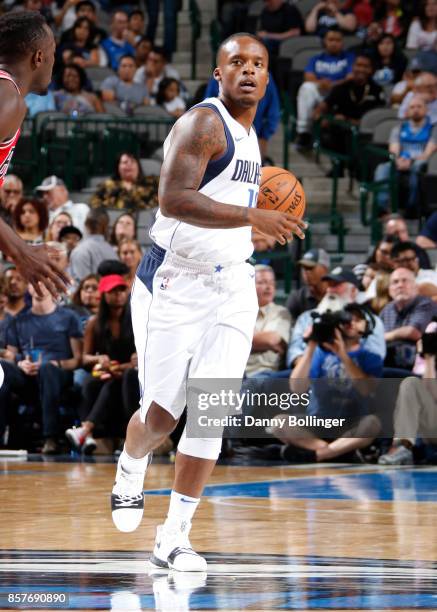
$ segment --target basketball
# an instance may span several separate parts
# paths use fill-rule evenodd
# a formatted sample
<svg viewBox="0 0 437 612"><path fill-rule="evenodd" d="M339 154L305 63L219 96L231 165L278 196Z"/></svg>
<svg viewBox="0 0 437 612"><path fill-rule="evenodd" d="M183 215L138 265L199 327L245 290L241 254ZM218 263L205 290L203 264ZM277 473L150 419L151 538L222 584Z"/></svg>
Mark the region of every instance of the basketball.
<svg viewBox="0 0 437 612"><path fill-rule="evenodd" d="M302 186L298 179L290 172L282 168L271 166L262 167L261 176L261 180L257 203L257 207L263 209L276 210L289 213L299 218L303 217L305 210L306 203L305 194Z"/></svg>

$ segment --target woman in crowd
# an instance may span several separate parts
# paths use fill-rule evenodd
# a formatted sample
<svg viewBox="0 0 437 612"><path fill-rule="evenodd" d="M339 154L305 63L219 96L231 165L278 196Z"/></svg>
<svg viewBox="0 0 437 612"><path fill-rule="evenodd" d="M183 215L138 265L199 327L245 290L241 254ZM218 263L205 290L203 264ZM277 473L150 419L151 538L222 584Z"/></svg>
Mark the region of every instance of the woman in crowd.
<svg viewBox="0 0 437 612"><path fill-rule="evenodd" d="M366 263L374 263L379 264L388 268L389 269L393 269L394 265L391 257L391 253L395 240L393 236L386 236L376 244L372 253L368 259Z"/></svg>
<svg viewBox="0 0 437 612"><path fill-rule="evenodd" d="M72 28L71 37L69 41L64 43L59 46L58 51L62 64L66 65L72 63L77 65L84 69L90 66L99 66L99 53L98 48L92 43L93 35L93 27L91 21L86 17L80 17L75 22Z"/></svg>
<svg viewBox="0 0 437 612"><path fill-rule="evenodd" d="M408 31L406 46L409 49L416 49L422 51L435 51L437 42L437 0L421 0L419 7L418 17L413 20Z"/></svg>
<svg viewBox="0 0 437 612"><path fill-rule="evenodd" d="M101 101L95 94L85 91L86 77L85 71L79 66L75 64L69 64L63 68L61 76L61 88L54 92L56 110L72 115L84 115L88 113L99 112L104 112L104 108Z"/></svg>
<svg viewBox="0 0 437 612"><path fill-rule="evenodd" d="M96 427L105 425L107 430L116 436L122 424L128 421L139 401L139 389L136 369L137 363L129 303L128 286L124 278L118 275L109 275L102 278L99 283L99 291L101 299L97 315L90 318L85 329L83 361L84 368L92 369L92 374L86 380L83 387L83 400L79 408L79 415L83 424L78 428L71 428L66 431L66 437L76 450L91 454L96 446L92 433Z"/></svg>
<svg viewBox="0 0 437 612"><path fill-rule="evenodd" d="M134 216L130 213L122 213L116 220L113 226L110 239L110 243L114 246L118 248L118 246L123 239L128 239L135 240L137 232L136 225L136 221Z"/></svg>
<svg viewBox="0 0 437 612"><path fill-rule="evenodd" d="M180 94L180 85L178 80L173 78L163 78L160 82L156 99L156 105L163 107L171 116L178 118L186 111L186 105Z"/></svg>
<svg viewBox="0 0 437 612"><path fill-rule="evenodd" d="M59 235L61 230L65 227L73 225L72 217L69 213L65 212L60 212L53 218L48 227L46 238L47 241L59 241Z"/></svg>
<svg viewBox="0 0 437 612"><path fill-rule="evenodd" d="M133 239L123 238L118 245L118 255L120 260L128 266L129 270L129 275L125 278L131 288L135 278L136 271L141 261L143 254L139 242Z"/></svg>
<svg viewBox="0 0 437 612"><path fill-rule="evenodd" d="M44 240L44 233L48 225L48 214L46 205L42 200L31 198L22 198L17 204L13 212L13 224L17 233L22 239L31 244L41 244Z"/></svg>
<svg viewBox="0 0 437 612"><path fill-rule="evenodd" d="M374 51L373 59L375 70L373 80L381 86L394 84L401 80L407 65L407 59L403 53L398 50L394 36L390 34L383 34L379 40Z"/></svg>
<svg viewBox="0 0 437 612"><path fill-rule="evenodd" d="M94 208L103 207L126 209L132 211L154 208L158 206L158 185L159 177L155 176L144 176L139 159L131 153L125 152L120 155L117 160L115 172L113 178L105 180L91 199L90 205Z"/></svg>
<svg viewBox="0 0 437 612"><path fill-rule="evenodd" d="M100 294L98 289L100 277L94 274L89 274L81 280L76 291L75 292L72 297L72 302L70 306L79 316L84 326L90 317L94 315L97 315L100 302Z"/></svg>

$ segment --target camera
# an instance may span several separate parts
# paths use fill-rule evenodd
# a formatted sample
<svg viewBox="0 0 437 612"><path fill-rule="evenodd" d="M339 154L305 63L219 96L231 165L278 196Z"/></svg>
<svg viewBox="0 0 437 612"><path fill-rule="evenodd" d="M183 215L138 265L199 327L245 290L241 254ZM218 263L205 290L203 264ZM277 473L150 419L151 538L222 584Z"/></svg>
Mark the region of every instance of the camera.
<svg viewBox="0 0 437 612"><path fill-rule="evenodd" d="M352 319L352 314L344 310L333 312L328 311L323 313L314 312L310 314L313 318L313 327L312 332L308 340L312 340L320 344L333 342L335 338L335 331L340 325L349 323Z"/></svg>
<svg viewBox="0 0 437 612"><path fill-rule="evenodd" d="M426 328L430 331L426 331L422 336L421 341L420 353L422 356L426 355L430 355L437 356L437 318L434 316L432 323ZM428 329L431 327L431 330Z"/></svg>

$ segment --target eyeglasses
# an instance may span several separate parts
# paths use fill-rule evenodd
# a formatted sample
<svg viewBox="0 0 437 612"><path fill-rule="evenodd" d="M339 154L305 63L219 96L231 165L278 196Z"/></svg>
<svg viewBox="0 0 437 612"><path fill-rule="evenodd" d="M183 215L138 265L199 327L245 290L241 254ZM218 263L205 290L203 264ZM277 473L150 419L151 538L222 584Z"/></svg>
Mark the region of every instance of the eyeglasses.
<svg viewBox="0 0 437 612"><path fill-rule="evenodd" d="M417 260L417 256L409 256L411 257L395 258L394 260L396 264L405 264L412 263Z"/></svg>

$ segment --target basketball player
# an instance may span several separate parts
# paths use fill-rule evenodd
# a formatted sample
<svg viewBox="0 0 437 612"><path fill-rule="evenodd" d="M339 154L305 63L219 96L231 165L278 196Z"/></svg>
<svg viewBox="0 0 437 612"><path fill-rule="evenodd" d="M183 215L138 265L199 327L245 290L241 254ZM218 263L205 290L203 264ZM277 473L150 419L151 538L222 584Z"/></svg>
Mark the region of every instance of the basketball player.
<svg viewBox="0 0 437 612"><path fill-rule="evenodd" d="M52 32L39 12L22 11L9 13L0 18L0 187L4 179L20 134L20 127L27 111L24 98L28 93L45 94L50 83L54 61L55 43ZM52 294L65 291L68 278L50 260L45 246L28 246L4 221L0 219L0 251L11 258L25 279L33 285L40 295L39 283L43 283Z"/></svg>
<svg viewBox="0 0 437 612"><path fill-rule="evenodd" d="M219 97L205 100L178 120L164 143L165 157L161 173L159 192L160 210L150 232L155 244L138 269L131 300L141 391L140 408L129 422L124 450L120 456L112 497L112 518L120 531L132 531L139 525L143 511L143 482L152 452L175 427L186 405L186 383L188 378L242 378L251 347L257 309L253 268L245 262L252 253L251 230L253 226L284 244L294 233L302 239L306 224L287 213L256 209L261 160L256 135L252 127L258 101L263 97L268 80L268 53L262 42L248 34L235 34L221 44L214 74L220 85ZM151 562L154 566L184 571L206 571L206 560L192 549L188 538L192 520L205 484L213 469L221 449L221 438L188 438L185 430L178 445L174 483L167 520L158 529Z"/></svg>

